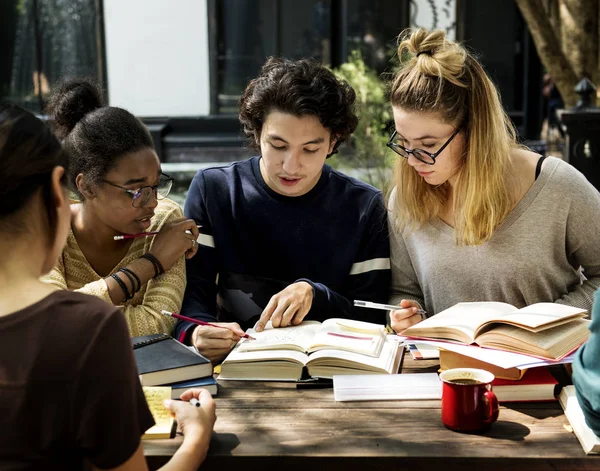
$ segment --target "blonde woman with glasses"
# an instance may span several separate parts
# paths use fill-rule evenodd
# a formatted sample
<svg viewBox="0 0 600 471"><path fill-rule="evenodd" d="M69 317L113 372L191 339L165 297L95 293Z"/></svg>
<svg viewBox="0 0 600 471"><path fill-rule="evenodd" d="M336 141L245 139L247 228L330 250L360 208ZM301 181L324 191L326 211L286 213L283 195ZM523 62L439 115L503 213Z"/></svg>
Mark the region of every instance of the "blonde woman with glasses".
<svg viewBox="0 0 600 471"><path fill-rule="evenodd" d="M517 143L514 128L503 108L497 89L474 56L461 45L446 38L444 32L419 30L401 35L398 50L401 65L390 86L395 128L387 145L399 155L395 167L394 188L389 200L392 267L391 302L401 308L390 313L390 324L398 332L420 321L418 309L423 308L432 315L462 301L503 301L520 307L537 302L556 302L591 309L594 292L600 285L600 195L582 174L561 159L535 154Z"/></svg>
<svg viewBox="0 0 600 471"><path fill-rule="evenodd" d="M124 109L102 105L101 93L93 83L80 79L71 79L59 86L52 94L47 109L55 132L71 156L68 174L69 186L78 201L71 205L71 226L66 245L56 265L43 280L60 288L93 295L121 308L132 336L171 332L174 322L160 313L162 309L176 312L180 310L186 285L185 257L190 258L197 252L196 239L199 233L195 221L184 218L180 206L167 198L173 182L168 175L163 174L150 134L142 122Z"/></svg>

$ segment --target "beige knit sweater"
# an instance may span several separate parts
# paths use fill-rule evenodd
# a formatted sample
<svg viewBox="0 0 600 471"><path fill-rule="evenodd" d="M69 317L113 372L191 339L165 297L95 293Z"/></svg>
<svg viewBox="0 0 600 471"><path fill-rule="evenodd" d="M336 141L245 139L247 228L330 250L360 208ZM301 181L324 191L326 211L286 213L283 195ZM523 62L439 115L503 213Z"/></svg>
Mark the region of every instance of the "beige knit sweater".
<svg viewBox="0 0 600 471"><path fill-rule="evenodd" d="M161 333L170 333L175 323L175 319L163 315L159 312L163 309L173 312L179 312L182 302L186 284L185 260L183 255L174 265L162 275L147 282L134 297L120 306L125 317L131 337ZM58 262L49 274L45 275L42 280L58 287L99 297L112 304L104 278L97 274L91 266L82 252L72 231L69 232L66 245ZM147 231L158 231L165 223L184 216L180 206L170 199L159 200L152 223ZM136 260L151 248L154 237L136 238L125 256L112 270L111 274Z"/></svg>

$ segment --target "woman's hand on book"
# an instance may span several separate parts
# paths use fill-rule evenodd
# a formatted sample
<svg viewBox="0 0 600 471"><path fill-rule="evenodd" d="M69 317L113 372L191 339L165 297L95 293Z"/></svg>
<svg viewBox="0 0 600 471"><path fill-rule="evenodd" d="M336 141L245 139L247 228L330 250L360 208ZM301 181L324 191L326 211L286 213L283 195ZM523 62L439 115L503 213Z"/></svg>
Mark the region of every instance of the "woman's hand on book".
<svg viewBox="0 0 600 471"><path fill-rule="evenodd" d="M399 309L390 311L390 324L395 332L399 333L423 320L421 313L419 311L421 308L417 302L403 299L400 304L402 309Z"/></svg>
<svg viewBox="0 0 600 471"><path fill-rule="evenodd" d="M208 448L212 432L216 419L216 405L211 395L206 389L189 389L182 393L180 397L181 401L169 400L165 401L165 407L170 410L175 417L184 435L184 444L190 443L190 448L197 452L201 453L203 459L206 454ZM192 405L189 401L193 398L199 400L199 406Z"/></svg>
<svg viewBox="0 0 600 471"><path fill-rule="evenodd" d="M274 328L283 327L300 324L308 313L312 305L314 295L314 291L311 285L305 281L301 281L290 285L272 297L262 313L254 328L257 332L261 332L265 327L270 319Z"/></svg>
<svg viewBox="0 0 600 471"><path fill-rule="evenodd" d="M181 218L169 222L165 224L154 238L150 251L160 262L165 270L171 268L180 257L185 254L187 259L192 258L196 253L198 249L196 241L199 234L198 227L193 219Z"/></svg>
<svg viewBox="0 0 600 471"><path fill-rule="evenodd" d="M237 323L233 323L213 322L214 326L221 326L227 328L221 328L210 326L199 325L193 330L191 342L199 352L214 364L217 364L225 358L245 333Z"/></svg>

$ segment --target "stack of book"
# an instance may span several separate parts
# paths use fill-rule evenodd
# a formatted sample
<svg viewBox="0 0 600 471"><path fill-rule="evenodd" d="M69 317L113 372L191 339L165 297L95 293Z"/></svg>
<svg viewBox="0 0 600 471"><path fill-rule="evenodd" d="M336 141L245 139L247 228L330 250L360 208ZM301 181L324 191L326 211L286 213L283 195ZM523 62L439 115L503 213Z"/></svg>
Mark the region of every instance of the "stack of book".
<svg viewBox="0 0 600 471"><path fill-rule="evenodd" d="M390 374L397 373L403 356L403 350L398 342L387 338L386 326L346 319L332 318L321 323L316 321L306 321L297 326L274 328L269 324L261 333L249 328L247 332L254 340L242 339L222 363L219 379L253 380L296 381L312 378L331 378L335 375L362 374Z"/></svg>
<svg viewBox="0 0 600 471"><path fill-rule="evenodd" d="M132 338L132 343L139 376L142 386L169 386L171 390L171 397L176 400L184 390L191 388L205 388L214 396L217 392L217 383L213 376L213 366L209 360L194 350L185 346L167 334L154 334L154 335Z"/></svg>

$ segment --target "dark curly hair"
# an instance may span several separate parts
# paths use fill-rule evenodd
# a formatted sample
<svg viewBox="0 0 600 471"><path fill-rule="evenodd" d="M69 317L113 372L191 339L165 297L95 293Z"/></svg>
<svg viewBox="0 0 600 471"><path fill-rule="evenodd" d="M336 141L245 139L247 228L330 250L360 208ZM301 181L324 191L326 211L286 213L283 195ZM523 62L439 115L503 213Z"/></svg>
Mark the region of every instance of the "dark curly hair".
<svg viewBox="0 0 600 471"><path fill-rule="evenodd" d="M69 180L71 189L83 200L84 198L78 190L75 182L77 175L84 174L90 184L99 184L104 178L107 172L116 166L119 159L126 154L138 151L145 148L154 148L152 139L145 125L128 111L118 107L104 106L102 94L98 86L91 80L84 78L71 78L60 83L50 96L46 111L51 120L54 131L59 139L64 139L64 146L70 157Z"/></svg>
<svg viewBox="0 0 600 471"><path fill-rule="evenodd" d="M52 203L51 174L56 166L68 167L68 156L48 126L29 112L11 103L0 103L0 182L0 227L11 232L26 231L25 217L20 216L20 211L24 209L33 196L41 189L42 200L46 211L50 240L52 240L56 231L57 217L56 209ZM66 177L61 183L66 184Z"/></svg>
<svg viewBox="0 0 600 471"><path fill-rule="evenodd" d="M261 70L260 75L249 83L240 100L240 108L239 117L244 133L249 138L249 147L260 151L260 136L263 124L269 113L275 110L297 116L313 115L317 117L322 125L331 131L333 137L337 139L332 154L336 153L340 144L349 138L357 126L358 118L355 113L354 106L356 96L354 90L346 81L336 78L332 72L313 59L288 60L281 58L269 57Z"/></svg>

